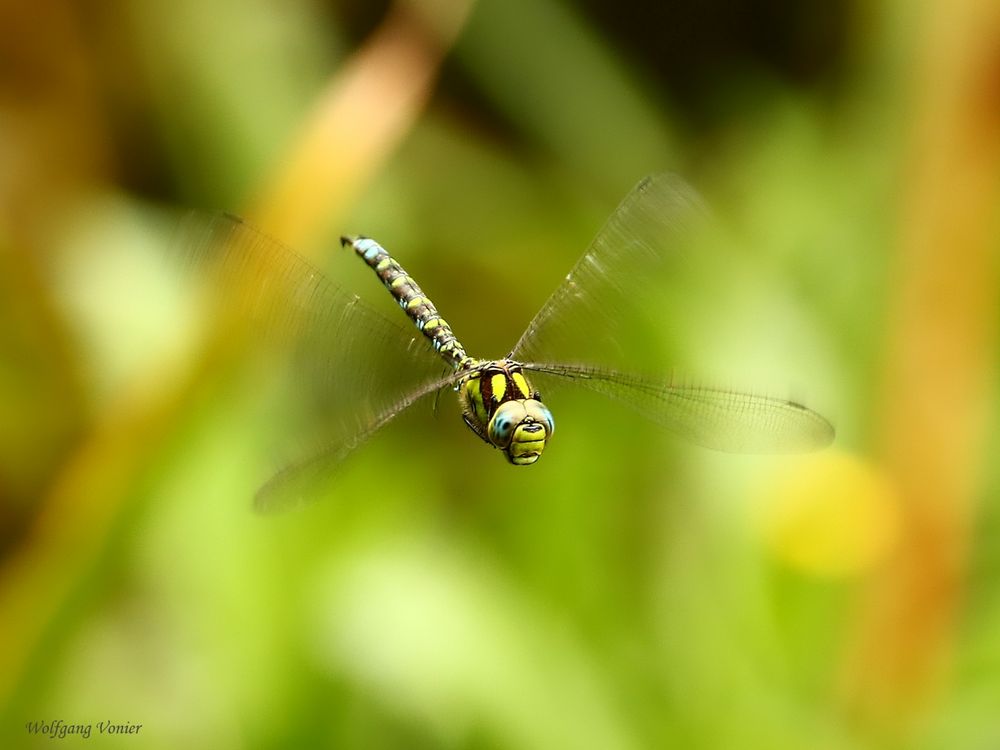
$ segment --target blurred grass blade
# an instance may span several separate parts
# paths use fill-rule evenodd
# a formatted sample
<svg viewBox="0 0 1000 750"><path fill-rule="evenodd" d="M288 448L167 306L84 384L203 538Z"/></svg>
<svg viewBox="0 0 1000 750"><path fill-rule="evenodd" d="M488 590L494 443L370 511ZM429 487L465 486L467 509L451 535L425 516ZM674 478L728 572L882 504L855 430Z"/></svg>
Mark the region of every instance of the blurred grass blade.
<svg viewBox="0 0 1000 750"><path fill-rule="evenodd" d="M443 58L464 21L471 4L469 0L443 0L427 6L398 1L377 31L321 92L314 109L285 155L277 160L281 167L265 184L249 213L260 225L282 237L293 246L303 248L345 211L415 122L428 98Z"/></svg>

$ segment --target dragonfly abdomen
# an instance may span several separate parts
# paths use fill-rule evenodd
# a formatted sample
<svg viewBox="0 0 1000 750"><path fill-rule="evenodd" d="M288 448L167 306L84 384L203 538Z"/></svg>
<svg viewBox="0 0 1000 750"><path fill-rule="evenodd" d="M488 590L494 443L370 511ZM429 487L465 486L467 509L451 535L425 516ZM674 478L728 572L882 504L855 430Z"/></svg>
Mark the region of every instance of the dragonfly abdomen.
<svg viewBox="0 0 1000 750"><path fill-rule="evenodd" d="M457 370L470 363L471 359L450 327L418 285L379 243L369 238L361 237L356 238L342 237L341 241L344 246L350 246L374 271L389 292L408 316L450 366Z"/></svg>

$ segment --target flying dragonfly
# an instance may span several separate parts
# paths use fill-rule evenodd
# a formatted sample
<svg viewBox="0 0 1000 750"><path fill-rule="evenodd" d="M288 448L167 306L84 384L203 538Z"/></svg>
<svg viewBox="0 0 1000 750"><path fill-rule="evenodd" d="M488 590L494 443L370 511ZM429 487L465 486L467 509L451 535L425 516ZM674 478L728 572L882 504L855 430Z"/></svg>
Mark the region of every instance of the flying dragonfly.
<svg viewBox="0 0 1000 750"><path fill-rule="evenodd" d="M568 382L619 402L685 439L710 449L746 453L790 453L820 449L833 441L834 429L825 418L796 401L675 380L666 368L648 375L633 363L653 359L650 349L638 352L630 342L644 338L635 332L655 330L661 317L662 281L693 223L704 215L698 195L676 175L660 174L645 178L627 195L506 356L494 359L471 356L422 288L377 241L364 237L342 237L341 242L367 264L416 328L402 328L332 281L290 249L234 216L192 217L183 228L177 243L190 260L214 264L217 292L235 297L261 336L295 341L293 360L305 392L315 394L314 413L321 415L320 442L302 457L289 463L262 486L254 499L258 508L267 511L306 500L311 482L334 471L352 451L415 402L448 388L456 391L463 421L480 440L500 452L512 466L529 466L539 461L555 434L555 418L533 381Z"/></svg>

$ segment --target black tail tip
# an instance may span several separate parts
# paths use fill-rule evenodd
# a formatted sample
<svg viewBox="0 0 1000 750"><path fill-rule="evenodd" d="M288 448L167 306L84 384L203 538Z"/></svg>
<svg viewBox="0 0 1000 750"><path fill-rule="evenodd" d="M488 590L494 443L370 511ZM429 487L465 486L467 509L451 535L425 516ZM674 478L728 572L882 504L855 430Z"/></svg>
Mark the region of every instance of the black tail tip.
<svg viewBox="0 0 1000 750"><path fill-rule="evenodd" d="M347 247L352 245L354 241L351 237L345 236L340 236L340 240L342 247Z"/></svg>

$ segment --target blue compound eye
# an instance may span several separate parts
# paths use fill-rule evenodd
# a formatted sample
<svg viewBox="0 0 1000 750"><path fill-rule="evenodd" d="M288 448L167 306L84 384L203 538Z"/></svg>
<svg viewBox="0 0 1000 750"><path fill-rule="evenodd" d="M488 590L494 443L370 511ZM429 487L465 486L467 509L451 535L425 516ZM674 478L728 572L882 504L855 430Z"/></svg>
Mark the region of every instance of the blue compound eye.
<svg viewBox="0 0 1000 750"><path fill-rule="evenodd" d="M503 404L498 408L490 422L488 432L491 442L500 447L506 446L510 441L514 428L527 417L527 412L520 401L510 401Z"/></svg>
<svg viewBox="0 0 1000 750"><path fill-rule="evenodd" d="M533 420L542 424L546 427L547 436L551 436L554 431L554 420L550 411L544 404L537 400L531 399L524 402L525 408L527 413Z"/></svg>

